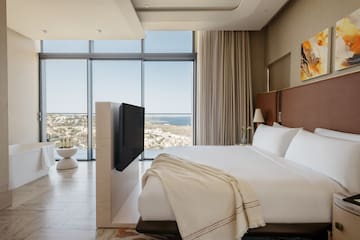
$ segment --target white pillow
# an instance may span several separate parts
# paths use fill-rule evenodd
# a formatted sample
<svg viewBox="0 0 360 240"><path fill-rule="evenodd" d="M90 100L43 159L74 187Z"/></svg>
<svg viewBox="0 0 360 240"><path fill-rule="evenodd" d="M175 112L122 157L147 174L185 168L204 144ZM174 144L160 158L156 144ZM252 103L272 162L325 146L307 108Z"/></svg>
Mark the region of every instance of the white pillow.
<svg viewBox="0 0 360 240"><path fill-rule="evenodd" d="M277 128L261 124L258 127L253 138L253 146L265 151L269 152L282 157L284 156L289 145L291 141L296 134L299 130L298 129L282 128Z"/></svg>
<svg viewBox="0 0 360 240"><path fill-rule="evenodd" d="M286 153L285 158L317 171L335 180L352 192L360 192L360 144L352 142L321 136L301 129L290 144Z"/></svg>
<svg viewBox="0 0 360 240"><path fill-rule="evenodd" d="M273 122L273 127L278 128L294 129L298 129L299 130L304 128L292 128L282 125L281 124L277 122Z"/></svg>
<svg viewBox="0 0 360 240"><path fill-rule="evenodd" d="M282 128L286 128L286 127L282 125L277 122L273 122L273 127Z"/></svg>
<svg viewBox="0 0 360 240"><path fill-rule="evenodd" d="M345 140L352 141L360 143L360 134L356 134L348 133L337 131L321 128L316 128L314 132L319 135L336 138L339 139Z"/></svg>

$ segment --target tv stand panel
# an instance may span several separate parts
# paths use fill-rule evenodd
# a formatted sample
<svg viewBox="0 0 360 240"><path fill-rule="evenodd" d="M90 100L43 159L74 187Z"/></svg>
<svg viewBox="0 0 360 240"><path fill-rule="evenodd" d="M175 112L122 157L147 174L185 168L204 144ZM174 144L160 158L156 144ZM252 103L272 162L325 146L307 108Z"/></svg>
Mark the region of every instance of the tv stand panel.
<svg viewBox="0 0 360 240"><path fill-rule="evenodd" d="M127 205L138 205L133 201L128 200L133 199L137 200L139 184L139 168L138 161L134 160L128 167L121 172L115 170L113 165L114 155L114 127L118 120L119 110L120 103L104 102L96 102L96 149L97 153L96 166L96 224L98 228L110 228L136 226L138 215L137 209ZM124 209L135 209L130 213L124 211Z"/></svg>

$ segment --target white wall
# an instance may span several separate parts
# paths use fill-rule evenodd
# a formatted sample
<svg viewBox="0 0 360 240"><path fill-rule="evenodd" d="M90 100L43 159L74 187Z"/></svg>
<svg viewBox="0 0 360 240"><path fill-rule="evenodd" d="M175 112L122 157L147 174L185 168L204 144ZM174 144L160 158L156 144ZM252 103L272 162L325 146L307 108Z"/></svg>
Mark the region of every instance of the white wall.
<svg viewBox="0 0 360 240"><path fill-rule="evenodd" d="M0 209L7 207L11 204L11 194L8 190L9 174L9 169L8 165L9 161L8 148L8 86L7 63L7 35L6 12L6 0L0 0Z"/></svg>
<svg viewBox="0 0 360 240"><path fill-rule="evenodd" d="M251 63L251 70L252 80L253 98L255 101L256 95L256 94L261 93L266 91L266 76L265 53L265 31L263 30L261 31L256 31L250 32L250 41Z"/></svg>
<svg viewBox="0 0 360 240"><path fill-rule="evenodd" d="M10 29L7 30L8 60L8 79L9 121L9 144L33 143L39 141L39 124L37 116L39 109L39 65L36 42Z"/></svg>

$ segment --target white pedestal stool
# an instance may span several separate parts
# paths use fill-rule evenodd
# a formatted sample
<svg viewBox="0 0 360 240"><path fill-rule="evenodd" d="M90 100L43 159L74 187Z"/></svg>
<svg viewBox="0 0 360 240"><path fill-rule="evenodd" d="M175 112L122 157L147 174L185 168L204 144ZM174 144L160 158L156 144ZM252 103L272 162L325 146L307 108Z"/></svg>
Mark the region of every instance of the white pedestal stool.
<svg viewBox="0 0 360 240"><path fill-rule="evenodd" d="M76 168L78 167L78 163L76 159L72 158L72 156L74 156L78 150L78 148L76 147L73 147L69 148L58 148L56 149L58 154L62 157L63 157L57 164L57 168L58 170L62 170Z"/></svg>

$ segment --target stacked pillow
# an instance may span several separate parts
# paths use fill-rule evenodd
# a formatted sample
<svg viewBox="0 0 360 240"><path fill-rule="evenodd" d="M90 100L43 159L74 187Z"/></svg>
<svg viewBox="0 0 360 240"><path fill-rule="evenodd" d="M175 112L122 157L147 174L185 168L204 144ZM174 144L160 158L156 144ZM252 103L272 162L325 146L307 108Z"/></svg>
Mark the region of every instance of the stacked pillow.
<svg viewBox="0 0 360 240"><path fill-rule="evenodd" d="M346 133L332 130L321 128L316 128L314 132L319 135L335 138L345 140L356 142L360 143L360 134L358 134Z"/></svg>
<svg viewBox="0 0 360 240"><path fill-rule="evenodd" d="M287 127L282 125L277 122L273 122L273 127L280 128L289 128Z"/></svg>
<svg viewBox="0 0 360 240"><path fill-rule="evenodd" d="M302 165L327 176L338 182L349 191L360 193L360 135L340 132L320 128L316 129L314 134L300 128L291 128L285 127L275 122L273 127L264 125L260 125L256 131L253 140L253 146L265 151L271 153Z"/></svg>
<svg viewBox="0 0 360 240"><path fill-rule="evenodd" d="M253 146L265 151L276 155L282 157L284 156L289 145L292 140L299 130L300 129L282 128L277 128L261 124L258 127L253 138Z"/></svg>
<svg viewBox="0 0 360 240"><path fill-rule="evenodd" d="M332 138L312 133L301 129L295 137L294 137L287 150L285 156L286 159L292 161L312 169L325 175L331 178L339 183L349 191L352 192L360 192L360 142L353 142L345 140Z"/></svg>

